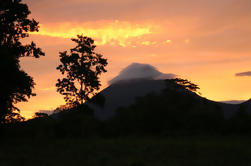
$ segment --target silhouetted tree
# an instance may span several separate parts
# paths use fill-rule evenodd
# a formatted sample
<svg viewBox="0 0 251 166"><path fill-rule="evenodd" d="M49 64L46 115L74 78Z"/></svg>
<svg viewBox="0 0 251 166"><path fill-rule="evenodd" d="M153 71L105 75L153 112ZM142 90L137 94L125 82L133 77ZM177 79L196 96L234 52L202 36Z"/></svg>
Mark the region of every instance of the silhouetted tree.
<svg viewBox="0 0 251 166"><path fill-rule="evenodd" d="M39 26L37 22L33 19L29 19L27 18L30 13L27 5L22 3L21 0L1 0L0 7L0 72L1 78L0 85L1 83L0 92L0 123L12 122L18 120L23 120L19 113L19 109L13 105L19 102L26 101L32 96L35 95L32 91L34 87L34 82L32 78L22 70L21 71L19 62L21 57L28 57L32 56L38 58L44 54L39 47L38 49L33 41L29 44L22 44L21 39L28 37L30 32L38 31Z"/></svg>
<svg viewBox="0 0 251 166"><path fill-rule="evenodd" d="M48 117L49 115L45 113L40 112L36 112L33 117L34 118L39 118Z"/></svg>
<svg viewBox="0 0 251 166"><path fill-rule="evenodd" d="M175 86L179 87L179 86L183 87L183 88L188 90L192 92L196 92L195 93L200 89L198 85L195 84L190 81L186 80L188 79L174 78L176 79L167 79L166 81L170 83L174 83L175 85Z"/></svg>
<svg viewBox="0 0 251 166"><path fill-rule="evenodd" d="M71 49L69 54L65 51L60 53L60 58L61 64L57 68L63 75L66 74L65 78L59 79L56 85L57 87L57 91L64 96L66 103L76 105L83 104L84 101L88 101L91 96L95 95L97 90L99 90L101 85L99 79L99 75L104 72L106 72L105 66L107 65L107 60L103 58L102 59L103 55L94 52L96 45L94 45L94 40L88 37L81 35L77 35L77 38L72 39L73 42L77 43L77 46L75 48Z"/></svg>

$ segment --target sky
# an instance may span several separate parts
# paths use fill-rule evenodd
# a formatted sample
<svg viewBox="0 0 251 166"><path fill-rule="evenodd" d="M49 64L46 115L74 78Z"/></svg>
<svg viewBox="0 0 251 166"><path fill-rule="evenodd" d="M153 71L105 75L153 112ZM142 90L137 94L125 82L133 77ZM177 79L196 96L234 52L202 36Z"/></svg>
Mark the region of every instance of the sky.
<svg viewBox="0 0 251 166"><path fill-rule="evenodd" d="M102 88L107 87L109 81L119 74L119 72L127 66L133 63L138 63L149 64L153 66L159 71L163 73L172 73L182 78L187 79L199 85L202 96L212 100L220 101L231 100L248 100L251 96L251 0L151 0L38 0L22 0L28 5L31 12L30 18L36 19L40 24L40 31L36 33L32 33L27 41L34 41L47 55L38 59L28 58L23 58L21 61L22 68L33 77L36 84L35 91L38 95L32 98L26 103L19 103L18 105L21 110L21 114L26 117L30 117L36 112L42 110L52 110L59 106L64 104L63 97L56 92L55 84L60 75L56 68L59 63L59 52L65 51L74 47L74 43L70 39L74 37L78 34L82 34L94 39L97 46L96 52L103 54L108 60L107 73L101 76Z"/></svg>

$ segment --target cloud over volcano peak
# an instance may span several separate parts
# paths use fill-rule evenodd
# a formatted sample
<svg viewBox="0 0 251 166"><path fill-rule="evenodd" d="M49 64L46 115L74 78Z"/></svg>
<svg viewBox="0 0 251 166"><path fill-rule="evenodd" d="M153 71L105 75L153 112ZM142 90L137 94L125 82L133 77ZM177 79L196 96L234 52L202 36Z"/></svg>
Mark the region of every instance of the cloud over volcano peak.
<svg viewBox="0 0 251 166"><path fill-rule="evenodd" d="M163 73L159 71L153 66L148 64L132 63L121 71L118 76L114 77L113 79L109 81L109 84L113 84L118 82L121 81L136 79L166 79L175 78L176 76L175 74L169 73Z"/></svg>

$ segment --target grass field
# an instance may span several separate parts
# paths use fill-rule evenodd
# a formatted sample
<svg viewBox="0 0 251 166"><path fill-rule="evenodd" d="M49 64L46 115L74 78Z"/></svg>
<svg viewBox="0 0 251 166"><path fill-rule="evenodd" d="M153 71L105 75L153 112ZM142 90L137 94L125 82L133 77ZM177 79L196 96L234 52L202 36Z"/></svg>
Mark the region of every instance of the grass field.
<svg viewBox="0 0 251 166"><path fill-rule="evenodd" d="M135 137L130 137L128 138L106 139L97 138L91 139L44 139L38 140L24 139L20 140L16 139L2 140L0 152L0 166L7 166L24 165L27 166L69 166L73 165L94 166L247 166L251 165L251 140L247 137L202 137L198 138L192 137L167 138Z"/></svg>

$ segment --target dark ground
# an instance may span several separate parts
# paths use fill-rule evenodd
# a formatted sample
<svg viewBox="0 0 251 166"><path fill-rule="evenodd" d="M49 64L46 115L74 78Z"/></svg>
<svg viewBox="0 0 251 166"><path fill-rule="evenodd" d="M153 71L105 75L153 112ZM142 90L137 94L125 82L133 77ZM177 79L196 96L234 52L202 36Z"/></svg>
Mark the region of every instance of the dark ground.
<svg viewBox="0 0 251 166"><path fill-rule="evenodd" d="M63 139L36 139L34 140L25 138L21 139L10 139L1 141L0 158L0 166L14 166L18 165L33 166L66 166L73 165L96 166L169 166L246 166L251 165L251 142L250 138L246 136L244 137L239 136L237 137L218 137L212 136L208 137L204 136L182 137L168 137L164 138L139 136L135 137L131 137L125 138L107 139L101 138L75 139L71 138Z"/></svg>

